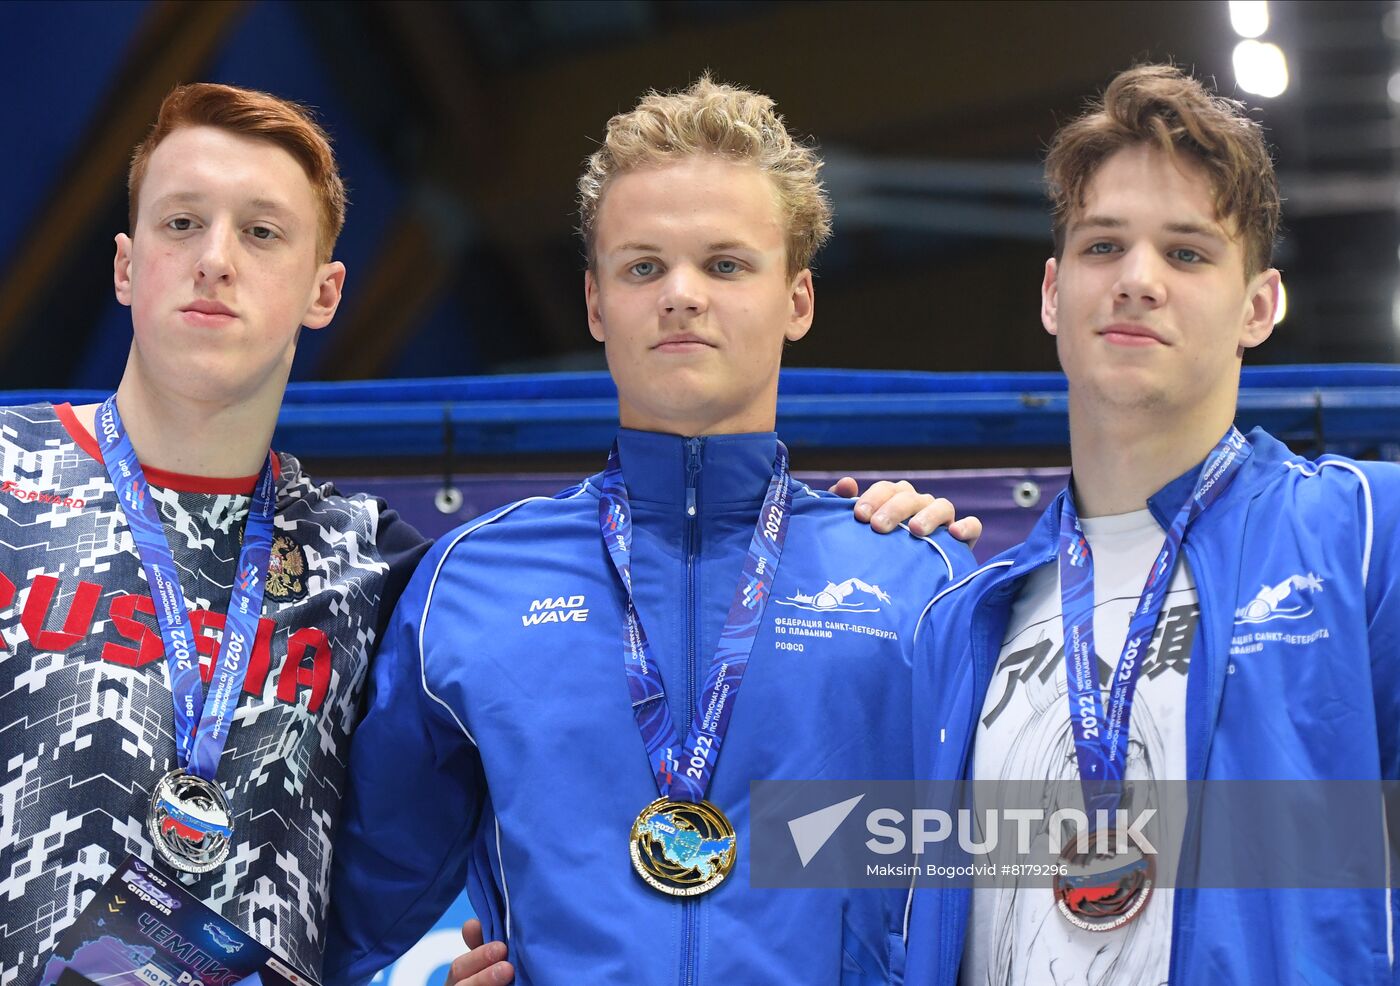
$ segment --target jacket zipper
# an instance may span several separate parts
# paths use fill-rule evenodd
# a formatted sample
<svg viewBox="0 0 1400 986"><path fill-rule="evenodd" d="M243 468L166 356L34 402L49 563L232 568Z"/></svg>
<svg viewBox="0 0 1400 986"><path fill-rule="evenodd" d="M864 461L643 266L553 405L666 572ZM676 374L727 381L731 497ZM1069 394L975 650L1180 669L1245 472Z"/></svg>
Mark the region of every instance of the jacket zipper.
<svg viewBox="0 0 1400 986"><path fill-rule="evenodd" d="M1190 704L1189 676L1187 693L1188 699L1185 712L1187 748L1187 789L1194 786L1190 782L1205 779L1205 768L1214 722L1205 720L1205 708L1213 706L1213 679L1211 658L1207 653L1209 646L1211 591L1208 583L1210 576L1188 541L1182 546L1196 586L1198 612L1198 636L1201 654L1192 653L1189 675L1201 674L1210 685L1203 703ZM1173 911L1170 944L1168 981L1174 984L1183 982L1182 930L1193 917L1192 895L1182 892L1184 888L1174 887L1173 892ZM1193 741L1203 744L1199 771L1192 770L1191 745ZM1190 840L1193 826L1197 824L1194 811L1189 811L1183 840ZM1229 662L1228 650L1223 659Z"/></svg>
<svg viewBox="0 0 1400 986"><path fill-rule="evenodd" d="M973 686L968 723L959 762L961 766L960 778L973 778L971 755L986 693L988 689L991 669L980 645L987 620L984 609L990 596L1003 588L1000 584L987 591L974 605L971 620L970 639L973 661ZM959 921L959 906L941 908L940 934L942 954L940 982L952 985L958 982L966 932L966 920ZM968 888L964 914L970 912L972 889Z"/></svg>
<svg viewBox="0 0 1400 986"><path fill-rule="evenodd" d="M694 699L696 687L696 569L699 551L699 543L697 492L704 438L686 438L685 552L686 564L686 612L685 645L686 685L684 707L685 713L679 731L683 743L689 735L694 714ZM698 899L682 898L681 962L680 979L682 986L693 986L697 978L695 945ZM682 762L688 760L688 751L681 749Z"/></svg>

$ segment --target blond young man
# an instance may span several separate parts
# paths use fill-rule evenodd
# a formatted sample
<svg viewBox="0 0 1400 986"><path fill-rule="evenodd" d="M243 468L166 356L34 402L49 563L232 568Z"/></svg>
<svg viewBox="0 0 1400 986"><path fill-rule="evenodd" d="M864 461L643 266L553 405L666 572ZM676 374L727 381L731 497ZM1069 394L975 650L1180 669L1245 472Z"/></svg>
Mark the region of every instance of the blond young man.
<svg viewBox="0 0 1400 986"><path fill-rule="evenodd" d="M997 558L934 602L916 659L916 759L920 777L977 779L979 784L1066 781L1110 811L1122 788L1118 781L1397 780L1400 764L1400 467L1328 456L1308 462L1258 428L1245 437L1233 429L1242 357L1273 331L1280 276L1269 264L1280 212L1277 184L1261 128L1233 104L1171 66L1143 66L1120 74L1086 114L1059 130L1045 167L1054 210L1055 255L1045 263L1041 314L1068 379L1073 479L1025 543ZM911 984L1022 986L1049 984L1380 983L1394 977L1392 900L1380 862L1367 889L1178 888L1170 873L1154 891L1142 865L1125 855L1111 885L1018 885L968 891L916 890L908 923ZM1219 828L1207 829L1195 851L1218 854ZM1103 723L1127 724L1113 744Z"/></svg>
<svg viewBox="0 0 1400 986"><path fill-rule="evenodd" d="M894 891L762 890L749 886L749 782L764 778L902 778L911 770L907 674L913 627L932 593L970 564L964 549L946 536L882 539L849 519L849 504L792 481L774 427L781 350L810 331L815 311L811 259L828 235L830 213L813 152L792 138L768 97L705 79L680 94L653 94L613 120L579 182L588 322L618 386L622 427L606 470L555 498L533 498L495 511L440 540L399 605L374 675L373 697L352 752L352 791L336 857L332 983L360 982L412 944L464 882L490 936L508 941L519 982L888 982L902 968L902 896ZM801 635L839 610L835 631Z"/></svg>
<svg viewBox="0 0 1400 986"><path fill-rule="evenodd" d="M351 734L374 642L426 542L381 501L360 495L347 498L309 478L293 456L268 451L299 333L329 325L339 304L346 270L332 255L345 216L345 194L328 138L303 108L264 93L198 83L172 90L130 165L130 232L117 235L113 282L118 300L132 309L134 342L111 407L40 404L0 410L0 471L5 495L0 521L0 744L0 982L32 981L64 932L129 853L184 876L189 890L254 937L315 977L324 951L331 848ZM229 690L222 752L201 766L186 743L194 729L218 731L187 709L220 705L209 683L238 665L244 677ZM159 793L178 768L199 777L189 809L221 808L230 834L175 823ZM265 523L264 586L253 592L243 626L230 604L244 578L245 542ZM163 624L150 586L152 566L168 577L171 619ZM129 441L128 474L118 484L107 464L121 434ZM485 971L501 951L481 951L458 967L463 976ZM154 506L144 540L136 520Z"/></svg>

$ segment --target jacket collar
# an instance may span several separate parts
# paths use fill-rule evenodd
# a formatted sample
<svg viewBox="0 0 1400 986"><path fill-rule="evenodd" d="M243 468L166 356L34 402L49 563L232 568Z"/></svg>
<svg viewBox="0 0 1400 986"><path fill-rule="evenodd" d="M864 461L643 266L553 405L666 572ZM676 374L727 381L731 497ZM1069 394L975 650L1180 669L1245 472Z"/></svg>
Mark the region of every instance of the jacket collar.
<svg viewBox="0 0 1400 986"><path fill-rule="evenodd" d="M1032 570L1055 560L1058 549L1059 525L1062 507L1069 491L1067 486L1055 498L1043 513L1024 543L1001 557L1012 557L1014 563L1006 568L998 580L1003 582L1022 578ZM1265 485L1277 477L1282 464L1296 457L1287 447L1261 428L1254 428L1246 437L1254 450L1235 478L1227 496L1231 499L1243 496L1251 497ZM1148 501L1148 508L1165 532L1180 507L1191 494L1203 464L1202 460L1157 491Z"/></svg>
<svg viewBox="0 0 1400 986"><path fill-rule="evenodd" d="M720 435L692 438L623 428L616 434L620 460L630 501L682 506L687 501L687 490L694 484L697 502L702 508L729 505L757 505L762 503L772 476L777 440L775 432Z"/></svg>

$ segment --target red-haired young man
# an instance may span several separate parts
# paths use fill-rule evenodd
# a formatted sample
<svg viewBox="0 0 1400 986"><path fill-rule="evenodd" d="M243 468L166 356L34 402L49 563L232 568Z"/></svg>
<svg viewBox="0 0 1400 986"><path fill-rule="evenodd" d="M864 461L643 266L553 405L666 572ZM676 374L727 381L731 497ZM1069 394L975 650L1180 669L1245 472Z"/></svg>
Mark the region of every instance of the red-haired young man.
<svg viewBox="0 0 1400 986"><path fill-rule="evenodd" d="M307 477L294 457L268 451L300 331L326 327L340 302L346 269L332 258L346 200L328 138L302 108L264 93L201 83L174 89L130 166L130 231L116 236L114 291L132 311L133 343L115 398L100 407L41 404L0 409L0 604L6 614L0 633L0 827L0 982L31 981L62 934L129 853L185 874L187 888L235 924L312 975L320 974L333 832L339 809L350 737L374 641L426 542L381 501L361 495L347 498Z"/></svg>

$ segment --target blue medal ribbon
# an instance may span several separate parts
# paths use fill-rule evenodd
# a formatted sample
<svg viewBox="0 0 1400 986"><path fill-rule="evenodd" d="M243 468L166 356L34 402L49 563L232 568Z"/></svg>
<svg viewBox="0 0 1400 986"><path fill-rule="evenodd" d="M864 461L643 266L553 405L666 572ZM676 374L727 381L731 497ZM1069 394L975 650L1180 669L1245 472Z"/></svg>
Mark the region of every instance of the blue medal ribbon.
<svg viewBox="0 0 1400 986"><path fill-rule="evenodd" d="M1098 810L1116 811L1121 800L1132 704L1144 657L1154 632L1187 529L1228 488L1253 448L1233 425L1206 459L1192 493L1173 519L1130 621L1128 633L1112 679L1106 716L1103 706L1093 637L1094 573L1092 554L1074 505L1072 491L1065 496L1061 513L1058 560L1070 715L1085 806L1092 826Z"/></svg>
<svg viewBox="0 0 1400 986"><path fill-rule="evenodd" d="M247 672L261 610L272 541L275 500L271 452L258 478L250 506L217 661L207 700L201 679L195 637L179 584L178 570L141 465L122 422L114 395L100 406L95 420L103 461L123 509L151 589L168 668L169 683L174 705L174 722L178 763L186 770L212 783L227 739L232 718Z"/></svg>
<svg viewBox="0 0 1400 986"><path fill-rule="evenodd" d="M630 568L632 537L631 511L616 442L612 448L603 478L599 512L601 535L626 596L624 650L628 685L634 713L661 796L683 801L703 801L711 779L782 554L790 512L787 450L779 441L772 475L721 635L708 670L701 701L684 749L680 744L663 683L635 605ZM678 770L670 769L677 758Z"/></svg>

